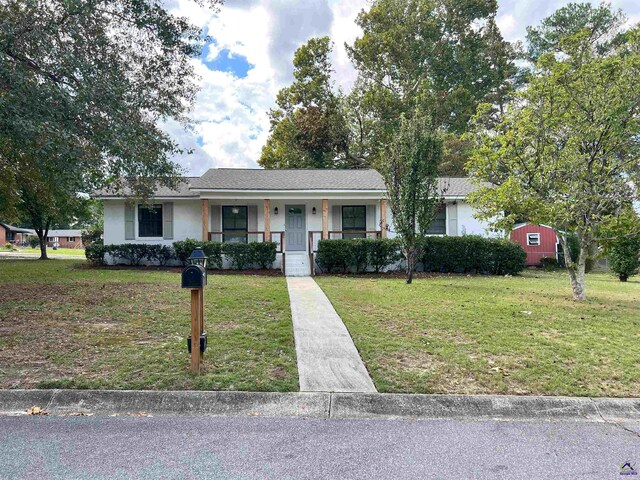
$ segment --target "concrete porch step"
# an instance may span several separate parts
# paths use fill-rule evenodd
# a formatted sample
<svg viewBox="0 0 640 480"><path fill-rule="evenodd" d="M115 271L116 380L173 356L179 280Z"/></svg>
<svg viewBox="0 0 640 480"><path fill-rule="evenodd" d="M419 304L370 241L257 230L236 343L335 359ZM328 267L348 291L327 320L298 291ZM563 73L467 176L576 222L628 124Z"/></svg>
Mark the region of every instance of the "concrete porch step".
<svg viewBox="0 0 640 480"><path fill-rule="evenodd" d="M290 252L286 252L285 261L285 268L286 276L310 276L310 263L308 254L306 252L294 253Z"/></svg>

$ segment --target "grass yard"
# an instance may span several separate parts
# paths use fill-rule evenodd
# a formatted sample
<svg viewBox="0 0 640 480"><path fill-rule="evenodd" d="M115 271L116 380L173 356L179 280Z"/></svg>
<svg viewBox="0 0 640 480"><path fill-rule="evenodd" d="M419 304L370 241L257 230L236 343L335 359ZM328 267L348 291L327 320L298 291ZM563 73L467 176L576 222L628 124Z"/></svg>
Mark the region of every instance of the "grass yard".
<svg viewBox="0 0 640 480"><path fill-rule="evenodd" d="M567 274L529 271L517 277L445 276L416 279L412 285L405 285L402 279L361 277L318 277L317 281L326 293L345 323L379 391L390 392L483 394L492 393L632 397L640 397L640 281L635 276L626 284L607 274L587 274L587 303L572 302Z"/></svg>
<svg viewBox="0 0 640 480"><path fill-rule="evenodd" d="M63 255L80 256L84 256L85 252L84 248L58 248L56 251L49 247L47 249L47 253L49 256L54 255ZM22 253L29 254L40 255L40 251L39 247L35 248L25 247L19 247L14 251L17 253Z"/></svg>
<svg viewBox="0 0 640 480"><path fill-rule="evenodd" d="M209 333L202 374L190 374L186 340L190 327L190 303L189 290L180 289L180 273L150 270L91 268L84 262L69 260L0 260L0 388L69 388L294 391L298 388L295 352L287 289L284 278L241 275L209 275L205 295L205 329Z"/></svg>

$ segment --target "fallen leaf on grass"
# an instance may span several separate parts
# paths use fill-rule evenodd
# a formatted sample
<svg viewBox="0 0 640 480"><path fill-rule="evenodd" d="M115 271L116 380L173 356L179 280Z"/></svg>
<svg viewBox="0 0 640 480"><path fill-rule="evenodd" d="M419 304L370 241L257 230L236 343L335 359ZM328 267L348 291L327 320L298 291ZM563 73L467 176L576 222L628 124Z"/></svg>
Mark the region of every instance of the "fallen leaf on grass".
<svg viewBox="0 0 640 480"><path fill-rule="evenodd" d="M70 416L91 416L95 415L93 413L77 412L73 412L67 415Z"/></svg>

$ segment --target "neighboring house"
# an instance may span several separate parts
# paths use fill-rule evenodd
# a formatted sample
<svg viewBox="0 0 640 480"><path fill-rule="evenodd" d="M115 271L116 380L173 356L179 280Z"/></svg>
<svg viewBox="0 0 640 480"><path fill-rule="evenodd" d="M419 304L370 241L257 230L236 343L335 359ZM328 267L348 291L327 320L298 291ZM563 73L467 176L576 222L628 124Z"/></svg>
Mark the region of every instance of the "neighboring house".
<svg viewBox="0 0 640 480"><path fill-rule="evenodd" d="M511 240L521 244L527 255L526 264L529 266L540 265L542 257L553 257L558 259L558 254L559 242L556 234L552 227L544 225L536 225L524 223L515 226L512 231L510 236Z"/></svg>
<svg viewBox="0 0 640 480"><path fill-rule="evenodd" d="M59 230L49 230L47 234L46 244L50 247L69 248L82 248L81 230L73 229L61 229Z"/></svg>
<svg viewBox="0 0 640 480"><path fill-rule="evenodd" d="M283 258L287 275L307 275L320 238L394 237L391 214L386 203L384 181L376 170L253 169L211 169L200 177L187 177L176 191L161 187L149 204L126 202L124 197L103 190L94 196L104 201L104 244L147 243L171 245L175 241L189 238L230 242L274 241L278 243L278 253L275 268L281 268ZM486 234L486 225L473 217L473 209L466 201L466 196L476 188L465 178L440 178L445 203L428 231L434 235Z"/></svg>
<svg viewBox="0 0 640 480"><path fill-rule="evenodd" d="M11 243L15 245L20 245L28 243L28 237L35 235L35 231L30 229L22 228L3 223L0 223L0 246L7 243Z"/></svg>

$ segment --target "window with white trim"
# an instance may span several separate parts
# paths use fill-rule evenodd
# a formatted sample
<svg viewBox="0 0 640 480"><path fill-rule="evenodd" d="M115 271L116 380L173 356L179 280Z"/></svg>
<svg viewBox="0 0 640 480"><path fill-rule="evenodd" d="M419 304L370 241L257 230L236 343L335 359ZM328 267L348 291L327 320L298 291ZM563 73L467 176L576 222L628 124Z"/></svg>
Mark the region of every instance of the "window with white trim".
<svg viewBox="0 0 640 480"><path fill-rule="evenodd" d="M366 231L366 206L362 205L363 206L342 206L342 231L353 231L362 232ZM344 234L343 239L363 238L367 237L365 233L354 233L352 234Z"/></svg>
<svg viewBox="0 0 640 480"><path fill-rule="evenodd" d="M430 235L446 235L446 205L440 205L432 222L426 229L425 234Z"/></svg>
<svg viewBox="0 0 640 480"><path fill-rule="evenodd" d="M146 237L157 238L163 236L163 225L162 204L149 205L151 206L142 205L138 205L138 237Z"/></svg>
<svg viewBox="0 0 640 480"><path fill-rule="evenodd" d="M527 236L527 245L530 246L540 246L540 234L538 233L528 233Z"/></svg>
<svg viewBox="0 0 640 480"><path fill-rule="evenodd" d="M224 233L223 236L223 242L234 243L247 243L248 239L247 231L248 231L248 206L222 206L222 229ZM227 232L239 232L236 234L230 234Z"/></svg>

